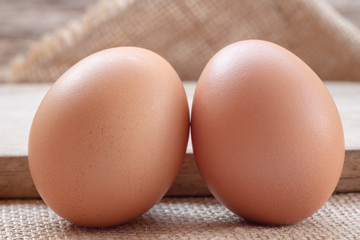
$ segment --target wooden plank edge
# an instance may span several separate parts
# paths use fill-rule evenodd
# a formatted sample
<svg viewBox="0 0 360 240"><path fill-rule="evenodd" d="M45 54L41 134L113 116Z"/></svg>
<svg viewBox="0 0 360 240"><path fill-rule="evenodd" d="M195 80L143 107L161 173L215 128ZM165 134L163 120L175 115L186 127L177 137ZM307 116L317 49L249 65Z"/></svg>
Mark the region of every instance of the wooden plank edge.
<svg viewBox="0 0 360 240"><path fill-rule="evenodd" d="M343 169L340 180L339 181L335 190L335 192L343 193L350 192L360 192L360 150L346 150L345 153L345 160Z"/></svg>
<svg viewBox="0 0 360 240"><path fill-rule="evenodd" d="M29 169L27 156L2 156L0 159L0 198L5 198L9 199L16 198L35 198L39 197L39 196L33 183Z"/></svg>
<svg viewBox="0 0 360 240"><path fill-rule="evenodd" d="M0 198L3 199L26 198L38 198L39 196L32 181L29 169L27 156L10 156L6 157L2 156L0 159ZM210 196L211 194L202 179L197 169L194 157L192 153L187 153L182 166L172 186L166 195L171 197L188 196ZM343 169L340 180L334 192L342 193L349 192L360 192L360 150L350 150L345 152L345 160Z"/></svg>

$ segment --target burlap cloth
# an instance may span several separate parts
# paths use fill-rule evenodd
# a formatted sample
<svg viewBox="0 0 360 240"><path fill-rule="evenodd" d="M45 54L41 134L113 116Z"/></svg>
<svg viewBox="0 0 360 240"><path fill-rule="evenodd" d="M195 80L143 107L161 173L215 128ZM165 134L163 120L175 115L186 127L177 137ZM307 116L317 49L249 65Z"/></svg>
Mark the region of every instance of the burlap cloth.
<svg viewBox="0 0 360 240"><path fill-rule="evenodd" d="M213 0L187 0L181 1L159 0L106 0L90 7L81 21L72 23L62 29L47 35L41 40L33 45L26 55L17 57L0 76L5 76L8 81L36 82L47 81L53 82L65 71L79 60L92 53L105 48L127 45L144 47L154 51L166 58L175 68L183 80L194 80L198 78L204 66L215 52L230 43L244 39L254 38L272 41L287 48L295 53L313 68L322 79L331 80L360 80L360 30L343 18L325 2L318 0L256 0L229 0L225 1Z"/></svg>
<svg viewBox="0 0 360 240"><path fill-rule="evenodd" d="M116 227L97 229L93 229L75 226L54 214L41 200L16 200L0 201L0 239L133 239L360 239L360 193L336 194L316 213L311 217L299 223L289 226L262 226L249 224L230 212L213 198L165 198L145 214L129 223Z"/></svg>

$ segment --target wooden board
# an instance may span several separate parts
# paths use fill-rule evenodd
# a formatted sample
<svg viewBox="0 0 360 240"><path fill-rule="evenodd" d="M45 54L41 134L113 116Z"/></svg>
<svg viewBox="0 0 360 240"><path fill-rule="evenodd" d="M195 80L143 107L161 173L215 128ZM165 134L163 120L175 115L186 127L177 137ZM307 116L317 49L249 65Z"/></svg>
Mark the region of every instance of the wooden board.
<svg viewBox="0 0 360 240"><path fill-rule="evenodd" d="M27 157L27 145L28 135L32 120L38 106L41 100L51 85L47 84L0 84L0 198L16 198L39 197L31 179L28 166ZM360 191L360 83L348 82L327 82L326 84L334 98L339 110L343 123L345 135L346 149L345 163L340 182L335 190L341 192ZM167 194L169 196L196 196L209 195L210 193L202 180L197 170L192 150L191 142L189 142L184 163L172 187ZM196 84L195 81L183 82L187 93L190 107Z"/></svg>

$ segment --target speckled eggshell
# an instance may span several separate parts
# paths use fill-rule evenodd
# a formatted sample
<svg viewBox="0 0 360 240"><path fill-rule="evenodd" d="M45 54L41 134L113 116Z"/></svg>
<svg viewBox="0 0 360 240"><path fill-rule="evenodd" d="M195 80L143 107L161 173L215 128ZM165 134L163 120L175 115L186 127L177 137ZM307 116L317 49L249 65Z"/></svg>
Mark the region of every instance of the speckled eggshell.
<svg viewBox="0 0 360 240"><path fill-rule="evenodd" d="M158 55L148 50L132 47L120 47L100 51L82 60L64 73L51 88L41 103L32 124L29 139L29 164L34 183L39 193L46 204L62 217L78 225L94 227L110 226L124 223L144 213L160 200L168 190L175 178L184 159L189 131L189 113L187 100L182 83L177 74L168 62Z"/></svg>
<svg viewBox="0 0 360 240"><path fill-rule="evenodd" d="M338 111L331 96L318 76L299 58L287 50L275 44L259 40L248 40L234 43L220 50L207 64L200 77L195 93L192 110L191 131L194 153L198 168L209 189L217 199L232 211L250 222L270 224L293 224L310 216L326 202L333 192L338 182L344 162L344 139L342 126Z"/></svg>

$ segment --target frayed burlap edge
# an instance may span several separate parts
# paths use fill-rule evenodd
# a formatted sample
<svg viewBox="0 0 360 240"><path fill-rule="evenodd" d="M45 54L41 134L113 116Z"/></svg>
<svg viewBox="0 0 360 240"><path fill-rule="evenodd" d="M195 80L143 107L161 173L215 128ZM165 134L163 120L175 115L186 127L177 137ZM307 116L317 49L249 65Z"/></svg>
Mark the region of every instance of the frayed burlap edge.
<svg viewBox="0 0 360 240"><path fill-rule="evenodd" d="M26 72L35 65L41 65L41 62L56 57L57 54L65 49L70 48L74 43L75 45L77 39L81 38L85 33L98 26L99 22L106 21L107 18L113 14L117 8L123 9L134 0L124 0L116 6L114 6L115 1L100 1L96 5L88 7L83 17L80 21L71 21L64 27L55 31L46 34L37 42L33 43L25 54L16 56L10 61L9 70L5 75L8 80L12 82L19 82L26 81ZM48 82L52 80L44 80Z"/></svg>

